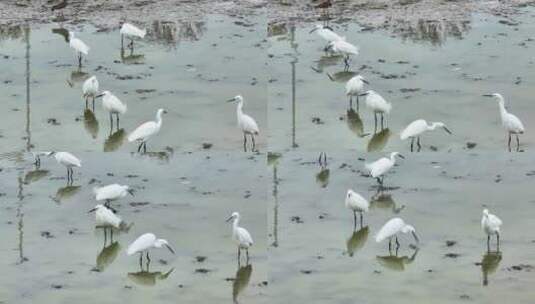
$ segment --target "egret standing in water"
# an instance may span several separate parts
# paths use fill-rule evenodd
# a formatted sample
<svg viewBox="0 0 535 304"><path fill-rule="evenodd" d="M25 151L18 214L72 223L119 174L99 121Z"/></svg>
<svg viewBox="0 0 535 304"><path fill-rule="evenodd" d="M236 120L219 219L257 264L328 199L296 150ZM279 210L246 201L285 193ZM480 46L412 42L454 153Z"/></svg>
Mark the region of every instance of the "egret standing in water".
<svg viewBox="0 0 535 304"><path fill-rule="evenodd" d="M82 87L83 97L85 100L86 104L86 108L88 108L88 99L92 97L92 108L94 112L94 109L95 99L98 93L99 89L99 83L96 76L93 76L89 78L84 82Z"/></svg>
<svg viewBox="0 0 535 304"><path fill-rule="evenodd" d="M500 237L500 226L502 225L502 221L495 215L490 213L488 209L484 209L482 218L481 222L481 226L485 234L487 234L487 248L490 253L490 239L491 235L496 235L497 241L497 251L499 251Z"/></svg>
<svg viewBox="0 0 535 304"><path fill-rule="evenodd" d="M249 232L245 228L239 227L240 214L237 212L233 212L226 222L233 221L232 226L232 238L236 243L238 247L238 265L240 262L240 258L241 250L243 249L246 251L247 265L249 261L249 255L248 250L253 244L253 240Z"/></svg>
<svg viewBox="0 0 535 304"><path fill-rule="evenodd" d="M361 229L363 226L363 212L368 212L370 204L366 199L359 194L355 192L351 189L348 189L346 196L345 203L345 207L353 211L354 219L354 229L356 229L357 218L356 213L358 212L360 215L360 223Z"/></svg>
<svg viewBox="0 0 535 304"><path fill-rule="evenodd" d="M95 197L97 201L105 201L105 206L109 207L110 202L124 197L129 194L134 196L134 191L127 185L111 184L106 186L100 187L95 187L93 190Z"/></svg>
<svg viewBox="0 0 535 304"><path fill-rule="evenodd" d="M384 120L384 113L389 114L392 107L391 103L387 102L381 95L372 90L369 90L364 93L358 96L366 96L366 100L365 102L367 107L371 109L374 113L375 131L377 130L377 114L381 114L381 127L383 130L384 126L383 122Z"/></svg>
<svg viewBox="0 0 535 304"><path fill-rule="evenodd" d="M397 156L404 158L399 152L392 152L389 158L385 157L381 158L376 161L371 163L365 164L365 167L373 178L376 178L380 186L383 186L384 176L395 164L396 159L394 158Z"/></svg>
<svg viewBox="0 0 535 304"><path fill-rule="evenodd" d="M252 151L255 151L255 135L259 135L259 129L257 124L255 120L250 116L244 113L242 109L243 108L244 100L241 95L238 95L233 98L227 101L230 102L238 101L237 110L237 117L238 125L241 129L243 133L244 139L244 150L246 150L247 135L250 135L252 140Z"/></svg>
<svg viewBox="0 0 535 304"><path fill-rule="evenodd" d="M163 239L157 239L153 233L145 233L137 238L135 241L130 244L127 250L127 255L130 256L139 252L140 256L139 262L142 269L143 253L146 253L147 264L150 263L149 250L153 248L161 248L164 246L175 255L175 252L169 244L167 240Z"/></svg>
<svg viewBox="0 0 535 304"><path fill-rule="evenodd" d="M143 39L146 34L146 29L141 29L129 23L124 22L126 23L123 23L120 30L121 38L121 47L123 50L124 46L124 37L130 38L130 42L128 46L132 49L133 49L134 45L134 42L133 37L138 37L142 39Z"/></svg>
<svg viewBox="0 0 535 304"><path fill-rule="evenodd" d="M504 99L502 95L497 93L492 94L486 94L482 96L489 97L493 97L498 101L500 113L502 124L508 133L508 147L511 152L511 140L512 134L516 135L517 147L517 151L519 151L519 134L523 134L525 129L522 123L518 117L512 114L507 112L504 105Z"/></svg>
<svg viewBox="0 0 535 304"><path fill-rule="evenodd" d="M69 43L70 47L74 49L78 58L79 67L83 66L82 65L82 54L87 56L90 49L83 41L78 38L76 38L74 32L70 31L69 32Z"/></svg>
<svg viewBox="0 0 535 304"><path fill-rule="evenodd" d="M443 128L447 133L452 134L452 133L443 122L434 122L429 125L424 119L419 119L412 122L402 131L400 136L401 140L406 140L407 138L411 138L411 152L413 152L413 148L415 137L417 140L418 152L421 148L420 139L420 135L427 131L431 131L439 127Z"/></svg>
<svg viewBox="0 0 535 304"><path fill-rule="evenodd" d="M113 210L108 208L104 205L98 204L92 209L88 213L95 212L96 227L103 228L104 232L105 244L106 242L107 233L106 231L109 227L110 231L110 236L113 243L113 228L120 229L126 225L120 217L115 214Z"/></svg>
<svg viewBox="0 0 535 304"><path fill-rule="evenodd" d="M167 113L167 111L163 109L158 109L156 116L156 121L152 121L146 122L141 125L134 130L128 137L128 141L131 142L136 141L140 142L140 144L137 151L140 152L142 147L146 153L146 143L151 137L159 132L162 124L162 114Z"/></svg>
<svg viewBox="0 0 535 304"><path fill-rule="evenodd" d="M395 237L396 251L400 246L397 235L401 232L402 233L411 233L418 244L419 243L419 239L416 234L414 227L405 223L401 218L392 218L382 226L382 227L379 231L376 236L376 242L378 243L388 238L389 240L389 251L391 250L392 242L392 238Z"/></svg>
<svg viewBox="0 0 535 304"><path fill-rule="evenodd" d="M317 24L314 29L313 29L308 33L311 33L316 32L318 35L329 43L330 42L340 40L344 40L345 38L340 36L334 32L334 31L331 27L319 24Z"/></svg>
<svg viewBox="0 0 535 304"><path fill-rule="evenodd" d="M346 83L345 89L346 87L346 95L349 96L350 100L350 108L352 108L352 100L353 96L356 96L357 108L357 113L359 110L359 94L363 93L364 84L369 84L367 80L366 81L362 75L357 75L353 77Z"/></svg>
<svg viewBox="0 0 535 304"><path fill-rule="evenodd" d="M67 174L68 182L72 182L73 180L73 167L81 167L81 161L76 157L72 154L68 152L51 152L47 155L50 156L54 156L57 162L67 168Z"/></svg>
<svg viewBox="0 0 535 304"><path fill-rule="evenodd" d="M101 95L97 95L97 97L102 97L102 104L104 109L109 112L110 118L110 125L112 131L113 129L113 114L116 114L116 119L117 129L119 129L119 115L126 113L127 109L127 105L109 91L103 91Z"/></svg>
<svg viewBox="0 0 535 304"><path fill-rule="evenodd" d="M359 48L356 46L342 39L338 40L332 41L327 45L326 50L330 50L334 52L335 53L339 53L343 55L344 55L345 70L349 70L349 64L350 56L352 55L356 56L359 55Z"/></svg>

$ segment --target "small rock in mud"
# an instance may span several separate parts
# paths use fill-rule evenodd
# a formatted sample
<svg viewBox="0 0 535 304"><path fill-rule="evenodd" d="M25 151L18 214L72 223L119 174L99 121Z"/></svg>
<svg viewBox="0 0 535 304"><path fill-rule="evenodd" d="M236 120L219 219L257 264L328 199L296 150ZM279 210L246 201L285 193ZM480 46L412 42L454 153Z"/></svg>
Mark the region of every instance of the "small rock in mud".
<svg viewBox="0 0 535 304"><path fill-rule="evenodd" d="M150 204L149 202L130 202L130 204L129 202L130 206L134 207L143 206Z"/></svg>
<svg viewBox="0 0 535 304"><path fill-rule="evenodd" d="M208 257L202 256L196 256L196 258L195 258L198 263L200 263L204 262L207 258Z"/></svg>
<svg viewBox="0 0 535 304"><path fill-rule="evenodd" d="M195 273L199 273L206 274L210 272L211 272L211 270L203 268L199 268L195 270Z"/></svg>
<svg viewBox="0 0 535 304"><path fill-rule="evenodd" d="M319 124L317 125L324 124L324 122L318 117L313 117L312 119L312 123Z"/></svg>
<svg viewBox="0 0 535 304"><path fill-rule="evenodd" d="M459 254L455 253L448 253L444 255L445 257L450 258L456 258L460 256Z"/></svg>
<svg viewBox="0 0 535 304"><path fill-rule="evenodd" d="M512 270L519 271L525 271L529 272L534 269L534 267L533 265L525 264L520 264L518 265L514 265L509 268L506 269L510 271Z"/></svg>
<svg viewBox="0 0 535 304"><path fill-rule="evenodd" d="M208 143L203 143L202 146L203 149L210 149L213 145L214 144Z"/></svg>
<svg viewBox="0 0 535 304"><path fill-rule="evenodd" d="M48 239L50 238L54 238L54 236L48 231L42 231L41 233L41 237L44 237Z"/></svg>
<svg viewBox="0 0 535 304"><path fill-rule="evenodd" d="M463 300L469 300L472 298L468 295L464 294L462 295L460 295L459 298Z"/></svg>
<svg viewBox="0 0 535 304"><path fill-rule="evenodd" d="M301 224L305 222L298 216L292 216L291 218L291 222L299 224Z"/></svg>
<svg viewBox="0 0 535 304"><path fill-rule="evenodd" d="M63 285L57 284L53 284L50 286L54 289L62 289L63 287Z"/></svg>
<svg viewBox="0 0 535 304"><path fill-rule="evenodd" d="M153 89L136 89L136 91L135 92L139 94L142 94L154 92L157 90Z"/></svg>
<svg viewBox="0 0 535 304"><path fill-rule="evenodd" d="M476 147L477 144L474 142L468 142L467 141L466 146L468 149L474 149L472 148Z"/></svg>
<svg viewBox="0 0 535 304"><path fill-rule="evenodd" d="M301 270L300 272L304 274L310 274L314 271L310 270Z"/></svg>
<svg viewBox="0 0 535 304"><path fill-rule="evenodd" d="M48 118L47 121L47 123L52 125L56 126L60 125L60 121L59 123L56 118Z"/></svg>
<svg viewBox="0 0 535 304"><path fill-rule="evenodd" d="M169 263L167 261L163 259L159 259L158 262L162 265L166 265Z"/></svg>
<svg viewBox="0 0 535 304"><path fill-rule="evenodd" d="M451 240L447 240L446 242L446 246L449 247L451 247L455 245L456 243L457 245L457 241Z"/></svg>

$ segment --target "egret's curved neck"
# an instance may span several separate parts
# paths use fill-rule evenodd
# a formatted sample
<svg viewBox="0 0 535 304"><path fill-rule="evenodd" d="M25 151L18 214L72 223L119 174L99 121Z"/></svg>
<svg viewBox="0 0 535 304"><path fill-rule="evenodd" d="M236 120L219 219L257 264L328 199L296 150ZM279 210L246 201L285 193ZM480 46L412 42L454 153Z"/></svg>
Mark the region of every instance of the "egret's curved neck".
<svg viewBox="0 0 535 304"><path fill-rule="evenodd" d="M433 123L432 124L427 126L427 129L431 131L436 129L436 128L438 125L439 124L435 122Z"/></svg>
<svg viewBox="0 0 535 304"><path fill-rule="evenodd" d="M236 217L233 221L233 231L236 231L237 227L238 229L239 219L240 221L239 217Z"/></svg>
<svg viewBox="0 0 535 304"><path fill-rule="evenodd" d="M161 111L157 113L156 118L156 123L159 125L157 126L161 126L162 122L162 113Z"/></svg>
<svg viewBox="0 0 535 304"><path fill-rule="evenodd" d="M390 157L391 162L392 162L394 165L396 160L395 157L396 155L395 154L391 154Z"/></svg>
<svg viewBox="0 0 535 304"><path fill-rule="evenodd" d="M502 116L508 112L506 111L504 103L505 103L503 98L499 96L498 101L500 112Z"/></svg>
<svg viewBox="0 0 535 304"><path fill-rule="evenodd" d="M239 101L237 107L237 112L238 116L243 115L243 110L242 112L243 105L243 101Z"/></svg>

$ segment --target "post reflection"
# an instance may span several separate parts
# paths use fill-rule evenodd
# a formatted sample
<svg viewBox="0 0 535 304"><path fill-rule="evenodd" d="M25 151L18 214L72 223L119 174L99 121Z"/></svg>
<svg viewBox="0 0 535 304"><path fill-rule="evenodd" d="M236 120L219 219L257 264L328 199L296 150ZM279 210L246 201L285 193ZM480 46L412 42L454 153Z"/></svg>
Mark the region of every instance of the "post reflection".
<svg viewBox="0 0 535 304"><path fill-rule="evenodd" d="M418 253L419 249L416 247L413 252L411 256L398 256L398 250L396 249L394 255L393 252L389 252L389 255L383 256L376 256L376 260L378 261L380 265L391 270L398 271L404 271L406 266L414 262Z"/></svg>
<svg viewBox="0 0 535 304"><path fill-rule="evenodd" d="M350 131L351 131L356 135L361 138L366 136L370 134L369 133L365 133L364 130L363 122L360 117L359 113L357 112L352 108L351 108L347 110L346 120L347 124L347 125Z"/></svg>
<svg viewBox="0 0 535 304"><path fill-rule="evenodd" d="M77 194L81 189L81 186L77 185L73 185L68 182L67 185L59 188L58 189L54 197L51 197L53 201L59 204L60 203L71 198Z"/></svg>
<svg viewBox="0 0 535 304"><path fill-rule="evenodd" d="M390 193L386 193L378 189L378 191L371 197L370 204L370 208L372 209L376 208L383 209L390 209L394 214L398 214L405 208L405 204L398 207L395 201Z"/></svg>
<svg viewBox="0 0 535 304"><path fill-rule="evenodd" d="M483 286L487 286L489 281L488 279L489 275L495 273L499 266L499 264L502 259L502 251L485 251L483 255L480 263L478 263L481 268L482 276L482 282Z"/></svg>
<svg viewBox="0 0 535 304"><path fill-rule="evenodd" d="M124 129L120 129L115 132L110 134L108 138L105 140L104 145L104 152L110 152L115 151L120 148L123 144L126 137L126 132Z"/></svg>
<svg viewBox="0 0 535 304"><path fill-rule="evenodd" d="M341 71L333 73L326 73L329 79L334 82L345 83L355 76L358 75L358 72L351 71L347 71L343 70L345 71Z"/></svg>
<svg viewBox="0 0 535 304"><path fill-rule="evenodd" d="M232 292L233 298L233 302L237 304L238 302L238 298L239 294L243 292L249 284L251 277L253 269L252 264L247 264L247 265L239 267L236 273L235 278L233 284L233 288Z"/></svg>
<svg viewBox="0 0 535 304"><path fill-rule="evenodd" d="M118 241L111 241L109 245L106 246L106 243L104 246L97 256L96 260L96 264L95 271L102 272L110 265L115 261L120 251L121 247Z"/></svg>
<svg viewBox="0 0 535 304"><path fill-rule="evenodd" d="M346 244L347 252L350 257L353 257L354 253L360 250L364 246L368 239L369 233L369 226L366 226L362 227L358 230L354 230L348 239L347 238Z"/></svg>

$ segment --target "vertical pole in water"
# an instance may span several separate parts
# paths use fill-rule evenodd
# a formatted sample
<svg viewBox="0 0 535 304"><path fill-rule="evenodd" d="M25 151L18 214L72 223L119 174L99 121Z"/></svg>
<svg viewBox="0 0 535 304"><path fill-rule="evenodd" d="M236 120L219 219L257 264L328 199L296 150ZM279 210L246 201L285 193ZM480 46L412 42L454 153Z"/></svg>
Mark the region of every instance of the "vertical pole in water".
<svg viewBox="0 0 535 304"><path fill-rule="evenodd" d="M30 151L31 147L31 142L30 119L30 27L27 23L24 30L25 34L26 50L26 57L25 55L26 63L26 102L26 141L26 151Z"/></svg>
<svg viewBox="0 0 535 304"><path fill-rule="evenodd" d="M290 36L291 46L294 50L296 54L295 54L294 58L291 62L292 70L292 147L294 148L298 147L296 140L296 63L298 62L297 55L297 45L295 42L295 25L292 24L290 28Z"/></svg>

